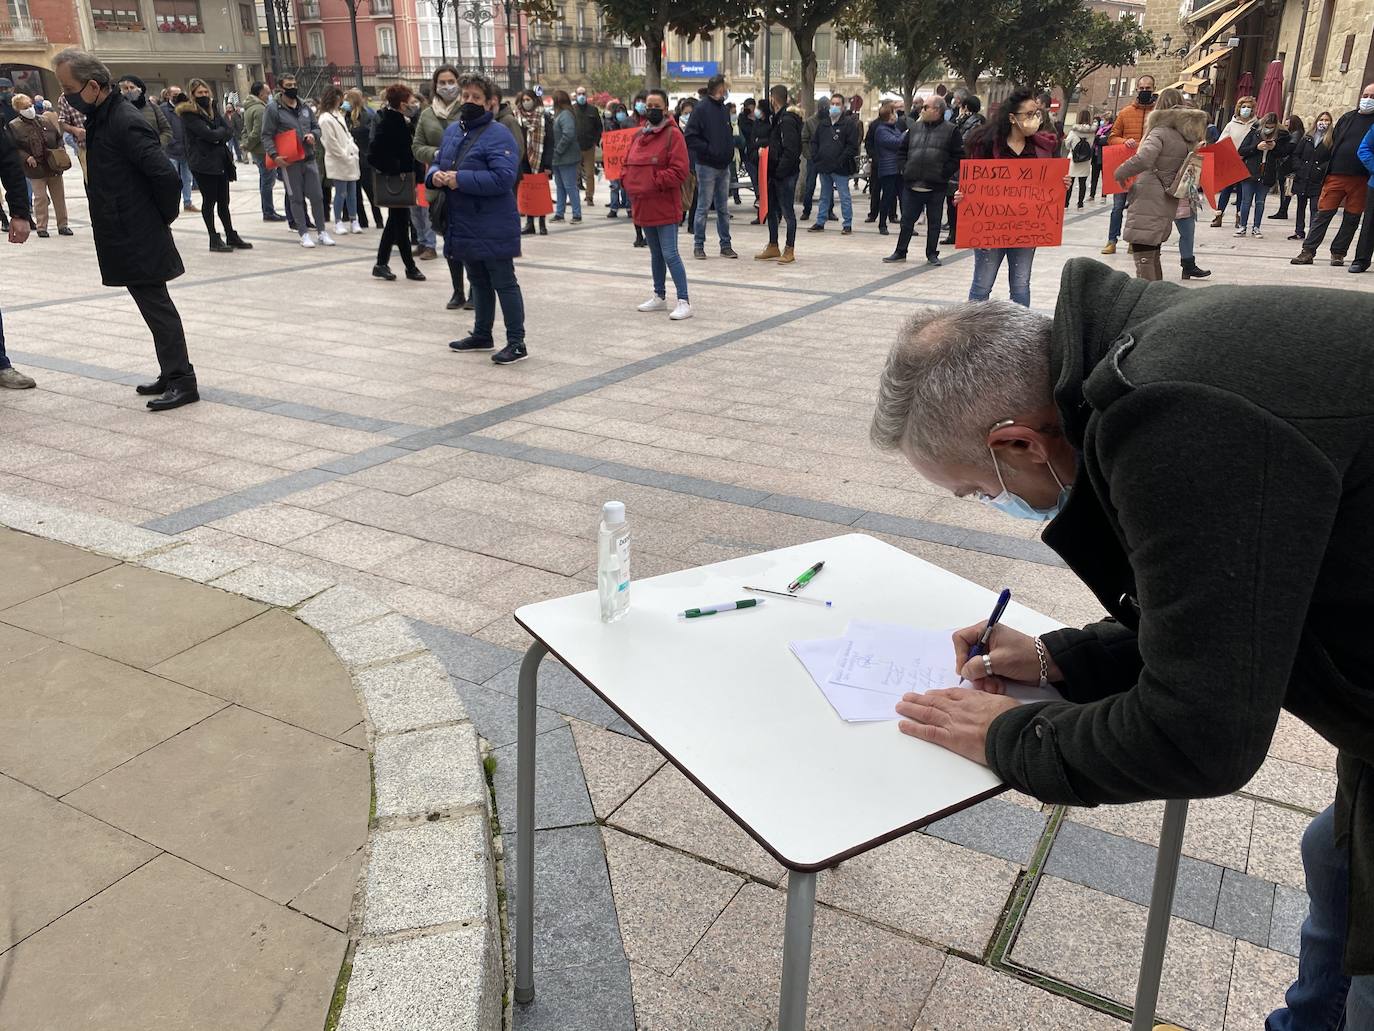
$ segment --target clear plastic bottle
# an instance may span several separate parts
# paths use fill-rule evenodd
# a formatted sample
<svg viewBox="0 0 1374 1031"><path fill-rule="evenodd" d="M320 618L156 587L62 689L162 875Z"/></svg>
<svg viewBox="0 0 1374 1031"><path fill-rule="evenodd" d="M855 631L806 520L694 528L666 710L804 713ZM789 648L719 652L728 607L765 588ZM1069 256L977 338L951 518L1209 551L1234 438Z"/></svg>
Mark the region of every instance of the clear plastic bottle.
<svg viewBox="0 0 1374 1031"><path fill-rule="evenodd" d="M629 608L630 558L630 535L623 502L610 501L603 504L603 513L598 535L598 589L602 622L614 622L623 617Z"/></svg>

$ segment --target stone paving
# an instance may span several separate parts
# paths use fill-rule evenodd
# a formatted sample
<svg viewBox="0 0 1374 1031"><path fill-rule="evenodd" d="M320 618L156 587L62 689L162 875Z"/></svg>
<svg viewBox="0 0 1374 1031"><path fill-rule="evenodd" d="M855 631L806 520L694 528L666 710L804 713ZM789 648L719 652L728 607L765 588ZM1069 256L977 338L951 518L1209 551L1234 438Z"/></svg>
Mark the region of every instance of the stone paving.
<svg viewBox="0 0 1374 1031"><path fill-rule="evenodd" d="M634 525L638 577L860 529L1069 623L1096 618L1094 600L1023 525L943 494L865 440L875 378L897 324L918 305L954 303L967 293L971 255L946 250L944 268L880 265L890 242L860 223L853 237L803 233L794 267L748 261L763 235L736 215L734 244L745 260L688 261L696 318L678 324L632 311L647 292L647 255L630 247L628 224L599 218L531 240L518 268L528 307L530 360L506 369L444 347L470 323L442 308L449 288L442 262L427 262L428 284L371 280L375 232L307 253L283 230L256 222L254 189L237 183L234 208L254 252L208 255L198 219L176 224L189 275L174 285L206 401L161 418L146 414L129 386L152 369L147 333L125 294L101 288L75 203L77 237L37 241L10 255L40 288L5 309L8 348L40 389L0 396L1 492L166 532L228 554L357 588L409 618L494 752L497 817L513 830L515 664L528 641L510 617L517 605L591 588L598 503L624 499ZM1160 806L1065 810L1006 795L845 864L820 879L810 1027L820 1028L1121 1028L1132 997ZM775 1020L784 871L564 669L546 661L541 686L535 1005L512 1012L514 1028L769 1028ZM1193 806L1160 1013L1199 1031L1257 1030L1291 978L1305 901L1297 838L1334 792L1333 750L1285 717L1264 768L1242 793ZM1262 241L1200 226L1198 260L1217 275L1190 288L1296 279L1314 286L1374 289L1374 280L1322 266L1290 270L1286 223L1271 223ZM1063 259L1097 252L1105 235L1106 207L1071 210L1064 247L1039 253L1032 287L1035 306L1050 310ZM506 865L523 844L507 833L501 843Z"/></svg>

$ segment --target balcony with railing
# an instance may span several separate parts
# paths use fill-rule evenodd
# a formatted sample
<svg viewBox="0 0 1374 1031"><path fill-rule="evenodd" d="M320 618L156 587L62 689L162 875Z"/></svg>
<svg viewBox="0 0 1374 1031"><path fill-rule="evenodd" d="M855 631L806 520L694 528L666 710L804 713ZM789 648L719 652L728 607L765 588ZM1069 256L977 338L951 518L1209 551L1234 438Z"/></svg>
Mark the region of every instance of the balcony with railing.
<svg viewBox="0 0 1374 1031"><path fill-rule="evenodd" d="M316 21L321 20L321 10L318 2L306 2L301 5L301 12L300 17L302 21Z"/></svg>
<svg viewBox="0 0 1374 1031"><path fill-rule="evenodd" d="M370 0L370 13L375 16L389 17L393 15L393 5L392 0Z"/></svg>
<svg viewBox="0 0 1374 1031"><path fill-rule="evenodd" d="M28 18L19 20L0 20L0 46L11 45L26 46L32 44L45 44L47 39L42 20Z"/></svg>
<svg viewBox="0 0 1374 1031"><path fill-rule="evenodd" d="M774 60L770 62L770 75L775 80L800 72L801 64L800 59L791 61ZM817 59L817 81L830 77L832 62L828 59Z"/></svg>
<svg viewBox="0 0 1374 1031"><path fill-rule="evenodd" d="M376 66L378 74L389 74L393 75L398 74L400 70L400 66L398 58L394 55L379 54L377 57Z"/></svg>

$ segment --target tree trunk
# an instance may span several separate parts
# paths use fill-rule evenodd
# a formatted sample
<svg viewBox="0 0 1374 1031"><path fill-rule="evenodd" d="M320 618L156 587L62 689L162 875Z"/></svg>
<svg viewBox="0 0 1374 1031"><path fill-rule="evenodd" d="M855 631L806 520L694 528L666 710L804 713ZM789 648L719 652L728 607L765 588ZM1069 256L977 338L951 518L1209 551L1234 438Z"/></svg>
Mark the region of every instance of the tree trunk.
<svg viewBox="0 0 1374 1031"><path fill-rule="evenodd" d="M356 86L361 92L364 88L364 84L357 24L357 0L352 0L348 5L349 16L352 41Z"/></svg>
<svg viewBox="0 0 1374 1031"><path fill-rule="evenodd" d="M800 87L802 106L805 117L810 117L816 110L815 86L818 69L818 61L814 46L815 28L810 26L795 27L790 25L789 29L801 59L801 80Z"/></svg>
<svg viewBox="0 0 1374 1031"><path fill-rule="evenodd" d="M960 74L964 80L964 84L971 94L977 94L978 90L977 81L983 69L981 66L973 65L959 70Z"/></svg>
<svg viewBox="0 0 1374 1031"><path fill-rule="evenodd" d="M460 6L460 0L454 0L451 6L453 10L455 27L455 51L454 64L460 71L463 67L462 50Z"/></svg>
<svg viewBox="0 0 1374 1031"><path fill-rule="evenodd" d="M916 90L919 84L919 70L909 70L904 77L902 91L905 110L909 117L914 117L914 101Z"/></svg>
<svg viewBox="0 0 1374 1031"><path fill-rule="evenodd" d="M646 58L645 85L646 89L662 88L663 72L662 49L663 38L661 31L653 33L653 38L645 38Z"/></svg>

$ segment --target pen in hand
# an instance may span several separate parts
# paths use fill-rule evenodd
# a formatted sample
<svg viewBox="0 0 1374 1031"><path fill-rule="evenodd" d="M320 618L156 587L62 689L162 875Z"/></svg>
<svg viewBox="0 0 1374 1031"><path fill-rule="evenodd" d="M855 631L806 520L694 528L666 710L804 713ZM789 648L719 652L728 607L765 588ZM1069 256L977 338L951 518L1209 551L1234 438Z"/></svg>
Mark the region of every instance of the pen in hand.
<svg viewBox="0 0 1374 1031"><path fill-rule="evenodd" d="M999 596L990 616L986 627L979 639L970 649L966 662L976 657L986 655L989 650L989 644L992 633L1000 621L1011 598L1011 589L1003 589ZM961 674L959 683L963 685L964 679Z"/></svg>

